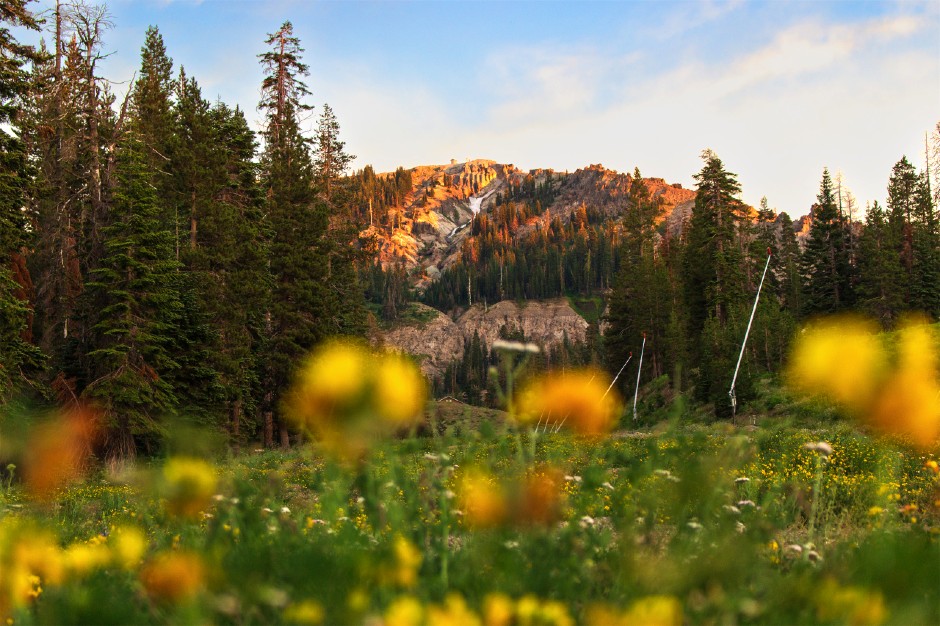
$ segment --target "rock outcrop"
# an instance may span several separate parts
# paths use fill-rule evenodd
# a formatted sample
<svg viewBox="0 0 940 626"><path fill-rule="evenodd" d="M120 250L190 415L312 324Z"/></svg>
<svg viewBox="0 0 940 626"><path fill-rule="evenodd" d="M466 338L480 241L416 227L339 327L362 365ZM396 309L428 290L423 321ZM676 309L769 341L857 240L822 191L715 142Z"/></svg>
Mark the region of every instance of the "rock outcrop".
<svg viewBox="0 0 940 626"><path fill-rule="evenodd" d="M521 306L511 301L503 301L488 307L478 304L465 311L455 323L447 315L424 305L417 305L420 317L430 317L429 321L399 326L386 332L384 338L386 345L410 354L419 360L423 372L430 377L440 376L452 361L462 358L465 340L471 339L476 332L485 345L489 346L498 338L504 326L510 332L521 331L527 339L545 348L562 343L565 337L572 343L585 340L588 323L563 299L534 301Z"/></svg>

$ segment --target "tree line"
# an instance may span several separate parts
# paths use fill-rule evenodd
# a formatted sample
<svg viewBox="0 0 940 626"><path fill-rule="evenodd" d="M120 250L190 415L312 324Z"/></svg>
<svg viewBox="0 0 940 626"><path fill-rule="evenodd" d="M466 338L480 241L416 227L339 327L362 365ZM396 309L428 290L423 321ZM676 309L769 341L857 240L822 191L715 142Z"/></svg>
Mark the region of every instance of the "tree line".
<svg viewBox="0 0 940 626"><path fill-rule="evenodd" d="M43 25L24 0L9 0L0 12L0 122L11 130L0 133L0 198L0 402L25 393L40 403L93 403L101 411L105 437L101 450L111 458L158 451L171 415L226 431L235 444L257 438L268 446L288 442L289 434L279 415L279 401L301 358L327 335L363 335L368 316L356 269L360 253L352 247L345 173L353 157L346 152L333 111L324 104L312 135L303 131L311 110L301 45L288 21L266 39L267 51L258 56L264 71L259 107L264 125L258 137L239 108L205 100L197 80L173 64L157 27L147 29L140 65L126 98L119 102L98 71L111 21L105 6L58 3ZM52 43L31 47L17 42L9 27L46 30Z"/></svg>

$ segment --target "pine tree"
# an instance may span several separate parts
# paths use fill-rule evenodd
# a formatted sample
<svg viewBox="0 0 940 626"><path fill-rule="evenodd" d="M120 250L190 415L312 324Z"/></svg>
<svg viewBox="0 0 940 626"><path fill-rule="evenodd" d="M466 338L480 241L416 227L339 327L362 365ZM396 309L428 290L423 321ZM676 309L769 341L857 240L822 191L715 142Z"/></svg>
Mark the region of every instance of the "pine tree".
<svg viewBox="0 0 940 626"><path fill-rule="evenodd" d="M835 312L851 307L854 302L853 269L847 249L848 225L839 213L828 169L824 169L817 202L814 206L810 233L802 260L802 271L804 279L804 313L809 315Z"/></svg>
<svg viewBox="0 0 940 626"><path fill-rule="evenodd" d="M300 131L300 114L310 108L300 99L309 93L301 78L309 70L300 60L302 49L288 21L265 41L273 50L260 55L262 65L267 73L262 84L262 98L259 107L265 114L264 140L265 148L261 161L261 182L266 194L265 208L270 228L269 265L273 279L271 305L267 321L267 369L264 375L264 444L270 447L274 442L274 411L301 358L329 333L333 315L327 285L328 247L325 242L328 225L328 210L324 202L317 199L314 187L314 172L310 151L310 142ZM282 446L290 445L286 422L279 422L279 438Z"/></svg>
<svg viewBox="0 0 940 626"><path fill-rule="evenodd" d="M863 310L880 321L884 328L891 328L905 307L904 280L904 273L898 251L900 233L891 227L884 210L876 201L867 211L865 226L859 242L859 304Z"/></svg>
<svg viewBox="0 0 940 626"><path fill-rule="evenodd" d="M325 198L328 203L332 202L334 188L341 177L344 176L355 156L347 153L345 149L345 143L339 139L339 125L332 109L325 103L318 124L315 142L314 159L314 169L317 183L321 189Z"/></svg>
<svg viewBox="0 0 940 626"><path fill-rule="evenodd" d="M11 0L0 7L0 402L6 400L14 389L35 376L35 371L41 360L41 353L28 341L32 314L29 298L29 277L25 270L24 252L28 239L24 209L27 182L33 174L24 143L21 138L22 131L24 100L28 97L29 77L22 65L37 58L35 50L18 42L10 33L9 26L38 30L37 21L22 0Z"/></svg>
<svg viewBox="0 0 940 626"><path fill-rule="evenodd" d="M89 354L91 379L82 396L96 403L104 412L107 429L106 449L109 456L122 458L133 457L139 449L154 451L164 430L163 416L175 408L177 399L169 382L179 365L172 351L182 307L176 278L178 271L172 233L162 225L159 205L146 159L146 147L129 132L118 147L116 166L116 184L108 224L103 227L104 253L100 266L92 272L93 280L86 285L87 296L100 305L92 328L94 349Z"/></svg>
<svg viewBox="0 0 940 626"><path fill-rule="evenodd" d="M746 288L744 246L741 240L740 225L745 218L746 208L737 197L741 190L735 175L726 171L720 159L709 150L702 155L706 165L695 177L698 182L696 199L690 222L683 262L684 293L688 314L691 357L698 365L699 377L695 387L699 398L714 402L719 415L730 414L730 405L727 395L737 354L736 348L743 336L748 295ZM749 378L740 375L737 386L739 397L744 398L748 395Z"/></svg>

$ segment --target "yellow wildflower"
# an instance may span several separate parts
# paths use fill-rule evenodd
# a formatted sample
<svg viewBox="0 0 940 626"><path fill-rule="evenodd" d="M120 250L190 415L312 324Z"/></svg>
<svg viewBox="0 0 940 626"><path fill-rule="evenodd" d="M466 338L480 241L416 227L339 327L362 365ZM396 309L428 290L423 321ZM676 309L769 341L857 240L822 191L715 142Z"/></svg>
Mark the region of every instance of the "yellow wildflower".
<svg viewBox="0 0 940 626"><path fill-rule="evenodd" d="M420 417L425 403L426 391L424 378L412 361L396 354L386 354L379 363L376 372L374 405L378 413L393 427L410 426Z"/></svg>
<svg viewBox="0 0 940 626"><path fill-rule="evenodd" d="M787 376L791 386L811 394L824 394L850 409L862 411L869 405L884 371L886 359L885 352L873 325L860 319L852 317L836 317L818 323L803 330L794 343Z"/></svg>
<svg viewBox="0 0 940 626"><path fill-rule="evenodd" d="M307 625L314 626L323 623L325 616L325 612L322 606L318 602L311 600L306 600L301 602L292 604L286 608L282 616L284 621L288 623Z"/></svg>
<svg viewBox="0 0 940 626"><path fill-rule="evenodd" d="M394 577L396 583L401 587L410 588L416 584L418 572L420 568L423 558L419 550L409 541L400 535L395 538L393 547L396 561L396 565Z"/></svg>
<svg viewBox="0 0 940 626"><path fill-rule="evenodd" d="M205 568L200 558L194 554L182 552L170 552L158 555L140 571L140 579L148 593L154 600L172 603L179 603L189 600L199 593L203 586L205 577Z"/></svg>
<svg viewBox="0 0 940 626"><path fill-rule="evenodd" d="M184 517L195 518L210 505L212 498L216 491L217 481L215 470L212 465L203 460L185 457L178 457L168 460L163 469L164 488L166 501L166 508L170 513Z"/></svg>
<svg viewBox="0 0 940 626"><path fill-rule="evenodd" d="M483 607L483 615L485 626L509 626L512 621L514 610L512 599L501 593L491 593L484 598Z"/></svg>
<svg viewBox="0 0 940 626"><path fill-rule="evenodd" d="M870 591L863 588L851 586L843 587L833 580L829 580L822 587L816 597L817 616L820 621L845 623L854 626L877 626L884 623L887 617L887 612L882 594L878 591Z"/></svg>
<svg viewBox="0 0 940 626"><path fill-rule="evenodd" d="M427 612L426 622L427 626L480 626L481 623L479 617L471 610L467 606L464 600L459 594L454 593L450 593L445 597L445 602L443 606L430 606Z"/></svg>
<svg viewBox="0 0 940 626"><path fill-rule="evenodd" d="M122 526L112 529L110 542L114 561L121 567L125 569L133 569L139 564L146 550L147 544L146 537L140 529L130 526Z"/></svg>
<svg viewBox="0 0 940 626"><path fill-rule="evenodd" d="M629 608L623 615L619 623L625 626L681 626L683 619L681 603L674 596L654 595L642 598L632 603Z"/></svg>
<svg viewBox="0 0 940 626"><path fill-rule="evenodd" d="M111 555L106 545L96 542L94 543L78 543L70 545L63 553L63 560L67 570L73 575L84 576L97 569L105 568L111 560Z"/></svg>
<svg viewBox="0 0 940 626"><path fill-rule="evenodd" d="M411 596L404 596L395 600L387 609L384 616L384 626L419 626L423 623L424 613L424 609L418 600Z"/></svg>
<svg viewBox="0 0 940 626"><path fill-rule="evenodd" d="M500 525L506 520L508 509L506 496L502 487L494 477L483 471L471 469L463 473L459 481L457 490L458 504L463 513L463 518L468 526L478 528L487 528Z"/></svg>
<svg viewBox="0 0 940 626"><path fill-rule="evenodd" d="M562 424L580 434L597 435L605 433L612 429L620 409L620 403L614 391L608 392L607 374L594 370L582 370L562 373L552 373L537 379L524 386L518 395L514 407L515 418L521 423L529 424L541 421L553 424Z"/></svg>

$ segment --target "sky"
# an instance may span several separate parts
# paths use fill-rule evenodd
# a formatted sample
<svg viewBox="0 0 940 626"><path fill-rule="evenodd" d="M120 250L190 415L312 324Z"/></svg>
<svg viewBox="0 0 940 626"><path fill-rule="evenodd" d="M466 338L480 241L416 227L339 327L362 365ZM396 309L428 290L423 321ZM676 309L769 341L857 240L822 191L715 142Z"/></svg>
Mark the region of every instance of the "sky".
<svg viewBox="0 0 940 626"><path fill-rule="evenodd" d="M570 171L597 163L622 172L633 170L693 189L703 150L711 148L740 180L743 201L756 206L765 195L771 207L794 216L805 214L815 200L824 167L841 177L862 208L873 199L883 203L892 166L904 155L920 170L924 167L924 139L940 122L940 1L854 2L848 0L751 2L708 0L693 2L628 1L614 2L381 1L243 0L112 0L108 5L115 26L105 36L105 51L113 53L101 64L101 72L122 94L137 68L147 26L158 26L174 64L199 81L205 98L241 106L256 129L261 125L257 105L263 72L256 56L266 50L264 39L289 19L303 47L314 114L307 123L312 131L323 102L334 110L355 169L371 164L379 171L482 157L528 169L539 167ZM38 0L33 10L53 5L55 0Z"/></svg>

